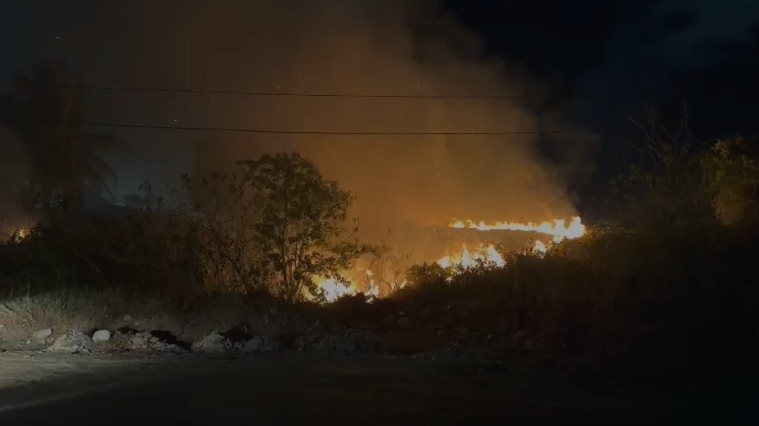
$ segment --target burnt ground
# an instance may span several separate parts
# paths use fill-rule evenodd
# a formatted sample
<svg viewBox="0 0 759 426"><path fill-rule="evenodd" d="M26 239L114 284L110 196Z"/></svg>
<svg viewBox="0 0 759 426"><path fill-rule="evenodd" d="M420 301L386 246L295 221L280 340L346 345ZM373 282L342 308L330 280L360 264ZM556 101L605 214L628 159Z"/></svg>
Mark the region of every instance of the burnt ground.
<svg viewBox="0 0 759 426"><path fill-rule="evenodd" d="M8 352L0 354L0 425L86 425L141 424L227 425L328 424L332 425L443 424L520 424L524 423L571 424L720 424L758 420L755 401L742 388L721 386L671 390L663 386L656 392L628 392L620 395L585 388L572 381L518 368L487 368L473 364L449 363L406 357L374 356L339 357L313 353L254 354L243 356L153 355L70 355L33 352Z"/></svg>

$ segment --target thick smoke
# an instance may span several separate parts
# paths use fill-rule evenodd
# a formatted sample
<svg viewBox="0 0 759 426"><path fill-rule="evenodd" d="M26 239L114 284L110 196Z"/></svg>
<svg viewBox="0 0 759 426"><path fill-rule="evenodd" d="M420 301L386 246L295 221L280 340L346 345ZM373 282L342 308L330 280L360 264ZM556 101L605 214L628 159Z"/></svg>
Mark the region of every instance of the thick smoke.
<svg viewBox="0 0 759 426"><path fill-rule="evenodd" d="M572 130L570 125L553 113L549 122L531 112L529 105L538 105L545 88L530 80L517 66L484 56L478 39L432 2L373 0L319 1L272 0L248 1L165 1L95 2L76 25L51 25L61 32L58 48L92 85L143 86L235 90L361 94L462 95L514 95L505 99L415 99L317 98L149 93L91 92L92 121L309 131L478 132ZM574 214L568 178L584 165L585 156L569 155L570 164L552 165L542 158L535 147L541 136L533 134L492 136L331 136L137 130L121 133L128 146L110 155L120 175L118 190L127 194L143 179L164 180L185 170L230 169L236 160L254 157L264 152L297 151L316 162L327 177L335 179L357 196L354 212L368 236L376 239L390 231L419 243L423 238L407 229L448 224L453 217L487 220L540 221ZM555 136L551 143L565 144L559 151L572 153L577 138Z"/></svg>
<svg viewBox="0 0 759 426"><path fill-rule="evenodd" d="M268 17L244 35L239 28L227 28L219 40L250 39L230 52L216 55L208 62L220 72L227 69L226 86L300 92L446 95L501 94L516 95L516 99L464 100L417 99L274 98L214 99L208 107L217 121L229 126L287 130L424 132L541 131L540 121L526 108L517 103L538 92L531 81L499 61L483 59L477 39L446 17L436 16L434 7L412 8L404 2L357 2L301 7L296 13L288 2L256 3L258 15ZM211 168L263 152L293 149L316 161L327 176L338 180L357 195L356 212L364 225L377 230L403 221L421 225L445 225L455 216L491 220L542 220L574 214L562 176L543 161L534 149L535 135L482 136L398 136L230 135L211 138L198 158L198 166Z"/></svg>

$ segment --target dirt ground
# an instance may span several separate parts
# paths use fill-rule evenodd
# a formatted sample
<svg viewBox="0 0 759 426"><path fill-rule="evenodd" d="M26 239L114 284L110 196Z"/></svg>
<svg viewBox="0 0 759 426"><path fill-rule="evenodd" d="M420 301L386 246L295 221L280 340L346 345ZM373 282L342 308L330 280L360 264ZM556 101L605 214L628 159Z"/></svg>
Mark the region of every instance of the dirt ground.
<svg viewBox="0 0 759 426"><path fill-rule="evenodd" d="M733 408L716 409L714 403L702 404L676 396L595 393L566 381L523 370L494 370L474 366L386 356L358 357L340 357L303 353L258 354L242 357L214 357L191 355L69 355L34 352L0 352L0 425L171 424L203 425L352 424L489 424L528 423L563 424L669 424L673 421L689 419L691 425L708 419L722 423L746 419L753 401L739 401L746 412Z"/></svg>

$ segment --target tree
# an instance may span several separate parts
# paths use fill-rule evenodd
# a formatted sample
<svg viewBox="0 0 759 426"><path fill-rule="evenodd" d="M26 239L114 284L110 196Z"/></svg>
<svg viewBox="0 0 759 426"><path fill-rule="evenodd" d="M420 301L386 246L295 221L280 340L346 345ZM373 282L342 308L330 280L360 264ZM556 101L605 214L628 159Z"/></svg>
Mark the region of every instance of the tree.
<svg viewBox="0 0 759 426"><path fill-rule="evenodd" d="M263 269L270 271L268 278L274 292L287 300L294 301L304 297L306 290L316 297L320 294L312 279L317 276L342 280L341 271L349 269L357 258L372 248L358 241L356 226L349 227L348 212L353 200L351 194L338 186L337 182L324 179L314 164L295 153L281 153L274 155L264 155L257 160L242 161L243 175L259 204L260 220L257 225L257 238L261 252L265 255Z"/></svg>
<svg viewBox="0 0 759 426"><path fill-rule="evenodd" d="M707 183L701 166L700 155L692 149L687 114L684 113L678 126L674 132L661 125L654 114L649 114L649 122L645 125L637 124L646 136L646 144L639 150L644 156L640 163L631 165L629 174L622 176L613 183L613 188L622 199L619 205L622 214L621 221L646 227L655 232L665 229L679 228L686 229L708 225L716 221L713 206L713 201L706 191Z"/></svg>
<svg viewBox="0 0 759 426"><path fill-rule="evenodd" d="M702 157L702 165L708 184L708 193L712 196L716 215L722 224L730 226L738 226L759 221L759 152L748 144L742 137L719 139L711 147Z"/></svg>
<svg viewBox="0 0 759 426"><path fill-rule="evenodd" d="M98 156L97 151L116 140L112 135L85 132L81 92L74 84L65 66L60 62L44 61L34 66L30 71L18 75L10 92L0 98L0 121L14 131L23 143L30 165L29 176L34 189L35 202L48 206L68 200L74 208L83 208L87 189L108 190L107 179L116 177L114 171Z"/></svg>
<svg viewBox="0 0 759 426"><path fill-rule="evenodd" d="M260 225L260 210L258 202L253 196L253 192L240 174L223 174L212 172L198 179L194 179L187 175L182 176L182 191L178 195L178 209L196 229L201 245L204 266L208 272L208 287L216 290L242 292L260 290L263 285L260 251L257 246L258 232Z"/></svg>

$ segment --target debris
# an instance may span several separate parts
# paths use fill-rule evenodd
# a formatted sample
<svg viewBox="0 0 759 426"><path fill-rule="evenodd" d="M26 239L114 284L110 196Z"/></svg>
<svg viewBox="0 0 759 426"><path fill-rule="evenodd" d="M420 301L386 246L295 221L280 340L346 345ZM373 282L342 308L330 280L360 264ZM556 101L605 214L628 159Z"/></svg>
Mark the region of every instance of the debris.
<svg viewBox="0 0 759 426"><path fill-rule="evenodd" d="M127 349L135 351L139 351L150 350L158 352L180 353L185 352L185 348L182 347L181 342L177 341L171 333L159 331L152 331L150 332L139 332L132 335L127 345Z"/></svg>
<svg viewBox="0 0 759 426"><path fill-rule="evenodd" d="M275 338L267 336L256 336L247 341L235 344L232 348L234 350L245 353L264 352L274 352L282 350L282 344Z"/></svg>
<svg viewBox="0 0 759 426"><path fill-rule="evenodd" d="M111 332L108 330L98 330L93 334L92 339L94 343L98 343L105 342L109 341L111 337Z"/></svg>
<svg viewBox="0 0 759 426"><path fill-rule="evenodd" d="M226 352L229 346L228 341L218 330L213 330L210 334L198 341L192 344L192 351L198 353L221 353Z"/></svg>
<svg viewBox="0 0 759 426"><path fill-rule="evenodd" d="M87 354L91 353L92 343L93 343L90 337L79 331L70 331L58 337L55 341L48 349L48 351L55 352L60 352L76 354Z"/></svg>

